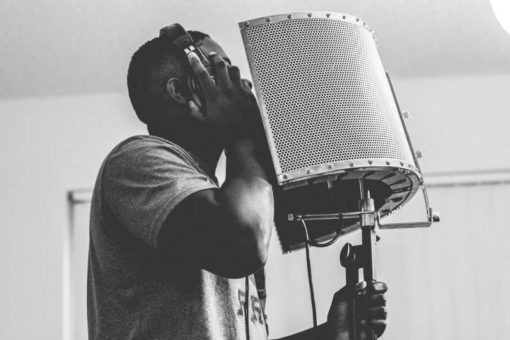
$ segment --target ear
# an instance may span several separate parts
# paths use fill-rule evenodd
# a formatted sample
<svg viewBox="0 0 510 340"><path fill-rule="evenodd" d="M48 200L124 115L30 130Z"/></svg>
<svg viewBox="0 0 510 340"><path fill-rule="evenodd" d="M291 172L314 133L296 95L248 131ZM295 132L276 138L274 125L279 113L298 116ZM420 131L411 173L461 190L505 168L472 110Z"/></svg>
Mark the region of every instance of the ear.
<svg viewBox="0 0 510 340"><path fill-rule="evenodd" d="M185 86L182 81L178 78L173 77L173 78L168 79L167 83L166 84L166 90L172 99L181 104L187 104L188 102L187 93L185 89Z"/></svg>

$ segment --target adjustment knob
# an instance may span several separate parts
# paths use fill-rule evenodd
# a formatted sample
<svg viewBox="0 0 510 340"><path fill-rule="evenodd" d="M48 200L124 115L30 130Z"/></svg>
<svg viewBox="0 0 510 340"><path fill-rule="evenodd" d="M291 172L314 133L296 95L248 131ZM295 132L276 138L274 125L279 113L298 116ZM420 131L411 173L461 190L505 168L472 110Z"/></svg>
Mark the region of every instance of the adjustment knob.
<svg viewBox="0 0 510 340"><path fill-rule="evenodd" d="M353 246L349 243L346 243L342 249L340 253L340 264L344 267L348 268L347 267L355 263L356 259L356 253Z"/></svg>

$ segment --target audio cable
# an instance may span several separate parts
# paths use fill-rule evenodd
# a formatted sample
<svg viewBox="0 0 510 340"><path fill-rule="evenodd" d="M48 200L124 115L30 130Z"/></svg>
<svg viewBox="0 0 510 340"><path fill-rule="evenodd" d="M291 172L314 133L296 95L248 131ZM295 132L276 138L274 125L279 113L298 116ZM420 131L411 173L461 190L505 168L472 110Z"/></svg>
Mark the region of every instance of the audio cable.
<svg viewBox="0 0 510 340"><path fill-rule="evenodd" d="M311 240L309 236L308 229L305 220L301 218L301 225L303 226L305 237L305 243L306 259L308 279L310 292L311 303L312 309L313 325L314 329L317 328L317 315L313 281L311 265L310 246L319 247L326 247L336 242L341 235L341 231L343 228L343 219L340 219L340 224L339 229L334 237L330 240L323 243L316 242Z"/></svg>
<svg viewBox="0 0 510 340"><path fill-rule="evenodd" d="M301 221L304 229L306 239L305 240L306 259L307 265L308 278L310 293L312 309L313 319L313 327L316 328L317 326L317 318L315 298L314 291L312 273L311 269L310 252L309 245L310 247L310 241L308 232L306 224L306 223L303 218Z"/></svg>

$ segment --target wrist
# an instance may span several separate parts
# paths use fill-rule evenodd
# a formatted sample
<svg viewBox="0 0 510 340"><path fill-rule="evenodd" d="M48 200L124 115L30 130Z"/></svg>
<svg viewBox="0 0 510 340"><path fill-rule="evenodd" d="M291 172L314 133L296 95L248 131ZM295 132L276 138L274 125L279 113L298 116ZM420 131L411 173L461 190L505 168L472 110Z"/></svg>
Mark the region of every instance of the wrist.
<svg viewBox="0 0 510 340"><path fill-rule="evenodd" d="M226 136L228 140L228 144L239 144L239 143L243 144L245 140L249 139L253 140L254 135L254 128L245 122L242 121L234 125L230 126L226 132Z"/></svg>
<svg viewBox="0 0 510 340"><path fill-rule="evenodd" d="M225 148L225 154L227 158L235 158L244 157L248 155L253 156L255 155L255 144L253 139L249 137L245 136L238 136L238 137L231 139Z"/></svg>

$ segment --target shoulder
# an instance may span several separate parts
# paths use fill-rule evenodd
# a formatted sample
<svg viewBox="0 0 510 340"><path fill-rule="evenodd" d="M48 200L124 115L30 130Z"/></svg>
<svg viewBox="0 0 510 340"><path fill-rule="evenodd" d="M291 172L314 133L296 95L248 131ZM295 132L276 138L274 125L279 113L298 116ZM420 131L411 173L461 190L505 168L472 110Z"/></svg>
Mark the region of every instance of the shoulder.
<svg viewBox="0 0 510 340"><path fill-rule="evenodd" d="M149 154L156 154L165 155L163 154L173 155L187 161L194 161L192 156L185 150L177 144L165 139L159 137L148 135L137 135L128 138L118 144L110 153L107 158L108 159L119 157L137 158L138 157Z"/></svg>
<svg viewBox="0 0 510 340"><path fill-rule="evenodd" d="M139 135L128 138L121 142L109 153L104 162L104 168L108 171L118 171L127 170L136 172L147 168L151 169L163 167L168 168L177 168L184 167L193 168L200 172L205 172L201 169L199 161L192 156L189 152L177 144L165 139L159 137L148 135Z"/></svg>

